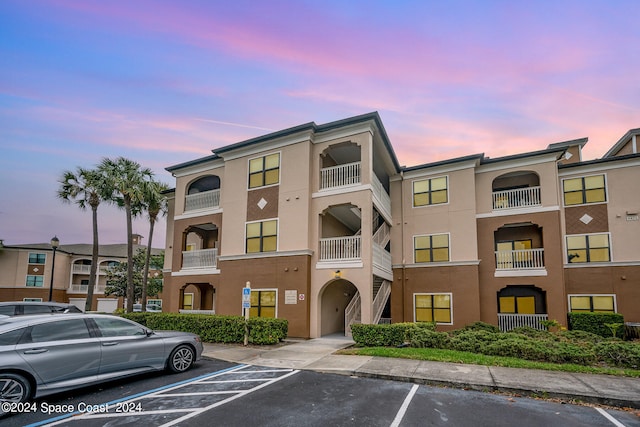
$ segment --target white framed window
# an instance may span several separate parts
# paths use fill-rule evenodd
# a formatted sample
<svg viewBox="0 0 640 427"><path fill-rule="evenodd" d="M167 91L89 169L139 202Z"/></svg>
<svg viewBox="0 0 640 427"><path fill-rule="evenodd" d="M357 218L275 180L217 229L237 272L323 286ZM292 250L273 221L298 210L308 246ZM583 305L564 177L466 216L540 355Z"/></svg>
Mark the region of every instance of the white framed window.
<svg viewBox="0 0 640 427"><path fill-rule="evenodd" d="M448 176L441 176L432 178L416 180L412 182L413 207L419 207L440 204L444 204L448 203Z"/></svg>
<svg viewBox="0 0 640 427"><path fill-rule="evenodd" d="M423 235L414 236L414 263L423 263L446 262L450 261L450 248L449 246L450 236L448 232L443 234Z"/></svg>
<svg viewBox="0 0 640 427"><path fill-rule="evenodd" d="M255 158L249 160L249 166L248 189L251 189L268 186L279 184L280 168L280 152L271 154Z"/></svg>
<svg viewBox="0 0 640 427"><path fill-rule="evenodd" d="M591 234L566 235L567 261L573 264L599 262L607 262L611 261L611 250L610 233L595 233Z"/></svg>
<svg viewBox="0 0 640 427"><path fill-rule="evenodd" d="M568 304L569 312L606 312L613 313L617 312L616 295L614 294L568 294Z"/></svg>
<svg viewBox="0 0 640 427"><path fill-rule="evenodd" d="M250 317L256 317L277 318L277 289L273 288L268 288L264 289L251 289L251 300Z"/></svg>
<svg viewBox="0 0 640 427"><path fill-rule="evenodd" d="M46 254L42 253L29 253L28 258L28 263L31 264L45 264L46 260Z"/></svg>
<svg viewBox="0 0 640 427"><path fill-rule="evenodd" d="M277 251L278 231L278 219L270 219L268 220L250 222L246 223L245 238L245 249L247 254L250 253L273 252Z"/></svg>
<svg viewBox="0 0 640 427"><path fill-rule="evenodd" d="M435 321L439 324L453 325L453 312L452 293L414 293L413 297L414 307L414 322L431 322Z"/></svg>
<svg viewBox="0 0 640 427"><path fill-rule="evenodd" d="M604 174L595 175L572 178L566 178L562 180L564 206L570 206L597 203L603 203L607 202L606 178Z"/></svg>

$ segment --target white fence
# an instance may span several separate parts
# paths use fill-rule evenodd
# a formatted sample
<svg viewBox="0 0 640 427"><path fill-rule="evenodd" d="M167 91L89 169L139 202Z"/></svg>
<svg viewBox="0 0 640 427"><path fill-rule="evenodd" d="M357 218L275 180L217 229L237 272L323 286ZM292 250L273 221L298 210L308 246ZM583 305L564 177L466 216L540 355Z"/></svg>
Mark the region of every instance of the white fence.
<svg viewBox="0 0 640 427"><path fill-rule="evenodd" d="M320 240L320 261L359 260L361 257L361 236L343 236L345 237L324 238Z"/></svg>
<svg viewBox="0 0 640 427"><path fill-rule="evenodd" d="M185 200L185 211L188 211L202 209L208 209L215 208L220 206L220 189L216 189L193 194L186 195Z"/></svg>
<svg viewBox="0 0 640 427"><path fill-rule="evenodd" d="M530 187L506 190L493 192L493 209L497 210L519 208L524 207L541 206L540 189L539 185L534 187Z"/></svg>
<svg viewBox="0 0 640 427"><path fill-rule="evenodd" d="M511 330L518 327L527 326L540 330L547 330L540 322L548 320L548 314L498 314L498 321L500 330L504 332Z"/></svg>
<svg viewBox="0 0 640 427"><path fill-rule="evenodd" d="M361 162L355 162L353 163L339 165L321 169L320 186L320 190L325 189L344 186L357 184L361 182Z"/></svg>
<svg viewBox="0 0 640 427"><path fill-rule="evenodd" d="M505 251L495 251L496 261L496 270L539 269L544 268L544 248L538 248L534 249L529 249Z"/></svg>
<svg viewBox="0 0 640 427"><path fill-rule="evenodd" d="M216 268L217 264L217 248L210 248L212 249L207 249L187 251L182 251L183 257L182 269L209 268Z"/></svg>

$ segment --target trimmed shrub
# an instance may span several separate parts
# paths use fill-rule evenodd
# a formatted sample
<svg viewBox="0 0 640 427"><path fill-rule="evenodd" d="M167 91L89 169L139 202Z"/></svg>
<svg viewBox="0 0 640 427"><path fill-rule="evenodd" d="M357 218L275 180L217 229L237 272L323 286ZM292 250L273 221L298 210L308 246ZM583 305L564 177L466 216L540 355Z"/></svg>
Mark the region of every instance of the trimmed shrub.
<svg viewBox="0 0 640 427"><path fill-rule="evenodd" d="M605 342L601 342L595 345L595 353L598 360L617 367L636 369L640 369L640 345L630 342L609 341Z"/></svg>
<svg viewBox="0 0 640 427"><path fill-rule="evenodd" d="M407 340L408 330L419 329L428 330L429 327L424 325L419 326L414 323L396 323L392 324L351 324L352 339L360 346L368 346L372 347L381 346L398 346L404 344Z"/></svg>
<svg viewBox="0 0 640 427"><path fill-rule="evenodd" d="M243 343L245 333L245 319L241 316L229 316L198 314L161 313L131 313L123 314L124 317L142 324L147 327L156 330L171 330L195 333L200 336L203 342L232 343ZM286 319L249 318L249 342L257 344L274 344L287 337L288 323Z"/></svg>
<svg viewBox="0 0 640 427"><path fill-rule="evenodd" d="M485 322L478 321L471 324L467 325L460 329L451 332L454 334L461 333L468 331L483 331L491 333L499 333L500 329L496 326Z"/></svg>
<svg viewBox="0 0 640 427"><path fill-rule="evenodd" d="M491 332L483 328L478 329L466 329L455 331L450 340L450 348L455 350L479 353L483 353L483 349L489 344L499 339L500 332Z"/></svg>
<svg viewBox="0 0 640 427"><path fill-rule="evenodd" d="M411 347L420 348L431 348L448 349L450 345L451 339L449 335L445 332L438 332L425 328L417 327L419 328L408 329L407 337Z"/></svg>
<svg viewBox="0 0 640 427"><path fill-rule="evenodd" d="M557 333L558 337L564 340L574 342L587 342L593 344L601 342L605 340L602 336L592 333L586 331L578 330L564 330Z"/></svg>
<svg viewBox="0 0 640 427"><path fill-rule="evenodd" d="M608 338L613 336L611 328L605 325L618 324L624 324L624 319L622 315L617 313L583 312L573 312L568 314L570 329L584 331L599 335L603 337ZM624 328L621 327L617 329L616 337L623 338L624 334Z"/></svg>
<svg viewBox="0 0 640 427"><path fill-rule="evenodd" d="M522 326L513 329L508 332L511 333L523 335L531 338L540 339L554 339L550 332L537 329L533 328L529 326Z"/></svg>

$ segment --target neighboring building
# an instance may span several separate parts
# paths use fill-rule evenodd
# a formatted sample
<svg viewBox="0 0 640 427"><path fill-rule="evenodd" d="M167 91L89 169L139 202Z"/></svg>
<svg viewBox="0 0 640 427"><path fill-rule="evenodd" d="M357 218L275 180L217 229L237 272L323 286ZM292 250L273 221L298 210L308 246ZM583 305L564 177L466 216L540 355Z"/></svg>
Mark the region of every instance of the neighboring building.
<svg viewBox="0 0 640 427"><path fill-rule="evenodd" d="M626 322L640 322L640 223L637 216L640 209L640 161L636 141L640 128L628 132L602 159L583 162L580 153L587 139L550 144L545 150L493 159L480 154L411 167L400 167L377 112L321 125L309 123L214 150L213 155L166 168L176 177L176 187L170 194L165 257L164 305L166 311L191 310L232 315L242 315L242 289L248 281L251 286L251 316L288 318L290 336L316 337L339 332L349 334L351 323L436 321L446 330L480 320L507 328L522 324L538 325L541 319L554 319L566 325L569 310L614 311L624 314Z"/></svg>
<svg viewBox="0 0 640 427"><path fill-rule="evenodd" d="M60 245L55 252L55 268L53 264L53 250L50 243L36 244L0 245L0 301L48 301L50 292L53 301L69 302L84 310L92 260L93 244L80 244ZM122 306L122 299L103 295L106 285L106 270L109 266L127 261L127 244L122 244L99 245L98 270L92 305L93 310L104 312L112 312L117 308ZM147 249L140 244L141 236L134 235L134 254L140 248ZM149 301L162 305L161 297ZM161 253L163 249L152 249L152 253L157 254ZM52 281L52 271L54 276Z"/></svg>

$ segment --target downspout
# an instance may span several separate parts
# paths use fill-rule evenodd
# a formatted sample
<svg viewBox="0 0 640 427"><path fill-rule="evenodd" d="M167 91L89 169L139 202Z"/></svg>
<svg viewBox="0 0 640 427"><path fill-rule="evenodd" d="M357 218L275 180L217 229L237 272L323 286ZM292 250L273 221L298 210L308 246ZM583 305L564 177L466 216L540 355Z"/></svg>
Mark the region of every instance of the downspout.
<svg viewBox="0 0 640 427"><path fill-rule="evenodd" d="M401 199L400 203L401 213L401 256L401 285L400 292L402 300L401 309L401 321L405 322L405 315L404 317L405 309L405 283L406 279L405 274L405 249L404 226L405 222L404 211L404 204L405 200L404 191L404 171L400 170L401 182Z"/></svg>

